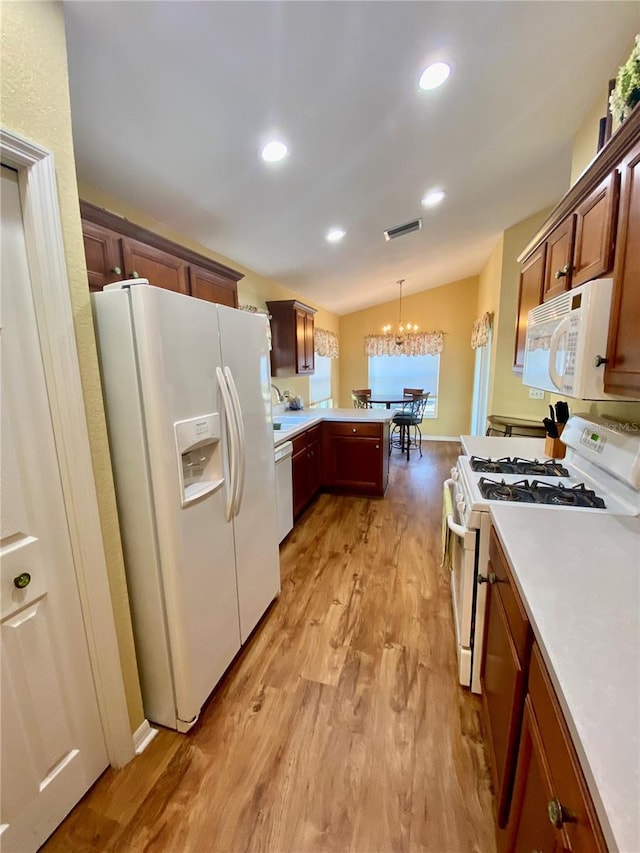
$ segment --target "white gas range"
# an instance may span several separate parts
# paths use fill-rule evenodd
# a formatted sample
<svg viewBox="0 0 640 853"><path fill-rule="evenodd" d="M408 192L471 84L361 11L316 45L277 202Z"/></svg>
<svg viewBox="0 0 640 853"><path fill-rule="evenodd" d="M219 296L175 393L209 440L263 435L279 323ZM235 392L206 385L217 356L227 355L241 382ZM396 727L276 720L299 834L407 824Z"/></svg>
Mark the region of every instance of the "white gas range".
<svg viewBox="0 0 640 853"><path fill-rule="evenodd" d="M459 667L459 682L480 694L480 673L484 628L491 505L509 501L531 513L541 506L567 512L605 513L626 516L640 516L640 425L625 425L606 419L593 420L576 414L569 419L561 438L567 446L566 460L504 458L500 459L461 456L445 486L451 492L453 509L446 519L451 535L451 584Z"/></svg>

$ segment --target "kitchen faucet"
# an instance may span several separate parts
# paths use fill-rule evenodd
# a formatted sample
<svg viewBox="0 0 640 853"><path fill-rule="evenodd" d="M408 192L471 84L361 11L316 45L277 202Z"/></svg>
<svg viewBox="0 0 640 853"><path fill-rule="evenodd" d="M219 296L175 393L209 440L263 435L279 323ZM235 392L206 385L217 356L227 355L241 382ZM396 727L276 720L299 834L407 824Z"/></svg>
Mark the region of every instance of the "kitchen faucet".
<svg viewBox="0 0 640 853"><path fill-rule="evenodd" d="M285 398L278 387L275 384L271 383L271 388L275 390L277 394L277 398L278 404L283 403L285 402Z"/></svg>

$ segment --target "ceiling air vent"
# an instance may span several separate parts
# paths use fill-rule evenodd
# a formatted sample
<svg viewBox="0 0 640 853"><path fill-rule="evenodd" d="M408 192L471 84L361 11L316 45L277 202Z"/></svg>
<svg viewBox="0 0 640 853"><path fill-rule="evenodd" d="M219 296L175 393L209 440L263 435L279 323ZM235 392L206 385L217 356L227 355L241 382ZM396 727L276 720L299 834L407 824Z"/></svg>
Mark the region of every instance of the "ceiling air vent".
<svg viewBox="0 0 640 853"><path fill-rule="evenodd" d="M383 231L385 240L389 241L421 229L422 227L422 219L419 218L403 224Z"/></svg>

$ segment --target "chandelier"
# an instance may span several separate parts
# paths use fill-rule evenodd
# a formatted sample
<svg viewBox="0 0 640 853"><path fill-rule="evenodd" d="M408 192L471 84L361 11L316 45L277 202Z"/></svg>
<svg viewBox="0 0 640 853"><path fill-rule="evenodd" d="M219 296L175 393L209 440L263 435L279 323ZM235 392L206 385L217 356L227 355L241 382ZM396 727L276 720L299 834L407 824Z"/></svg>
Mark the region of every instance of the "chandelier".
<svg viewBox="0 0 640 853"><path fill-rule="evenodd" d="M401 279L396 282L399 286L399 310L398 321L395 325L389 324L383 326L383 333L389 335L393 335L396 345L401 346L404 342L406 333L412 333L418 331L418 324L402 323L402 287L405 280Z"/></svg>

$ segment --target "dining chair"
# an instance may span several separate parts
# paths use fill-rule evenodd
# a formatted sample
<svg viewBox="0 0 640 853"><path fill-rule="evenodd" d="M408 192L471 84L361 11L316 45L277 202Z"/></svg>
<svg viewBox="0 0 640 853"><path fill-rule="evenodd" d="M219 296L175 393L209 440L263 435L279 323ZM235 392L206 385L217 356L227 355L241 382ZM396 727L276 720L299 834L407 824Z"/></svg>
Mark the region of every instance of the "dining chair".
<svg viewBox="0 0 640 853"><path fill-rule="evenodd" d="M392 447L398 447L402 452L406 452L409 461L411 447L419 449L420 456L422 456L421 443L422 434L420 429L430 392L413 395L413 399L405 405L404 411L396 413L392 421L393 425L390 438L390 453Z"/></svg>
<svg viewBox="0 0 640 853"><path fill-rule="evenodd" d="M369 400L371 393L371 389L352 389L351 395L354 408L372 408L372 405Z"/></svg>

